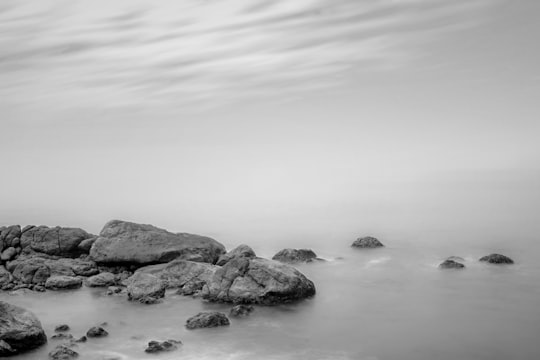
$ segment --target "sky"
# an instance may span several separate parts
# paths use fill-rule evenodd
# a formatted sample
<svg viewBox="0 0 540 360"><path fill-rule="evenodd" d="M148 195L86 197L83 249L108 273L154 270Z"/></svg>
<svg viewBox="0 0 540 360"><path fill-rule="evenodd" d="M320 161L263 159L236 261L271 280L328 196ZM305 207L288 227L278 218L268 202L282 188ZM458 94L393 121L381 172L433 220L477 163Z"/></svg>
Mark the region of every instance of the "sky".
<svg viewBox="0 0 540 360"><path fill-rule="evenodd" d="M69 1L0 1L0 162L3 168L0 184L0 224L35 224L78 226L97 234L106 221L118 218L223 238L231 243L254 238L309 238L318 234L342 236L368 232L374 233L411 234L425 229L489 229L489 233L532 234L539 230L540 192L540 101L540 49L538 45L540 2L533 0L297 0Z"/></svg>

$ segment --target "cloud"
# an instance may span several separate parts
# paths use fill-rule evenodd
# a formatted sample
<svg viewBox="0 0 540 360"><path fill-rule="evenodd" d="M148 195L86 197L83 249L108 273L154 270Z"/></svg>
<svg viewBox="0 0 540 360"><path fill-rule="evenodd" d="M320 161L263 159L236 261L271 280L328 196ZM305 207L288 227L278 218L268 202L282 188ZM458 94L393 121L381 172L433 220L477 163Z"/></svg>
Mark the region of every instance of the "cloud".
<svg viewBox="0 0 540 360"><path fill-rule="evenodd" d="M254 96L287 96L321 88L338 86L351 77L343 76L352 71L369 71L402 67L421 50L413 44L429 42L444 32L455 31L477 22L476 15L491 2L487 0L320 0L251 0L165 1L135 0L123 5L101 0L74 2L45 0L38 2L14 0L5 2L0 12L0 94L5 102L43 101L85 105L102 105L150 103L176 105L240 100Z"/></svg>

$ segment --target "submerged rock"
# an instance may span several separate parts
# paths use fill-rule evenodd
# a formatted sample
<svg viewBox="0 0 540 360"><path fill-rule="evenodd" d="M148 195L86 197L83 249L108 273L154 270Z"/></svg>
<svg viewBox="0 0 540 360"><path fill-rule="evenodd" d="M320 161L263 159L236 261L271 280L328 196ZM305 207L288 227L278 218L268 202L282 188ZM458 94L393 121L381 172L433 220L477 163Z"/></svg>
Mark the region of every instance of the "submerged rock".
<svg viewBox="0 0 540 360"><path fill-rule="evenodd" d="M69 331L70 329L69 325L65 324L61 324L61 325L56 326L54 330L56 332L62 332Z"/></svg>
<svg viewBox="0 0 540 360"><path fill-rule="evenodd" d="M181 341L171 340L161 341L163 342L155 341L149 341L148 346L145 350L145 352L150 353L155 353L172 351L178 349L177 345L181 345Z"/></svg>
<svg viewBox="0 0 540 360"><path fill-rule="evenodd" d="M51 337L51 339L62 340L69 340L73 339L73 335L71 334L61 333L57 333Z"/></svg>
<svg viewBox="0 0 540 360"><path fill-rule="evenodd" d="M493 264L513 264L514 262L512 259L504 255L494 253L483 257L478 260L482 262L487 262Z"/></svg>
<svg viewBox="0 0 540 360"><path fill-rule="evenodd" d="M456 261L447 259L439 265L439 268L444 269L460 269L465 268L465 265L462 264Z"/></svg>
<svg viewBox="0 0 540 360"><path fill-rule="evenodd" d="M94 261L101 263L136 263L141 264L164 263L177 259L182 259L203 262L214 263L225 250L224 246L215 240L208 237L184 233L175 234L151 225L146 225L116 220L107 223L101 232L99 237L92 246L90 254Z"/></svg>
<svg viewBox="0 0 540 360"><path fill-rule="evenodd" d="M204 299L215 301L239 303L278 304L303 299L315 295L315 285L294 267L276 261L259 258L250 259L246 258L235 258L216 271L208 282L203 288L202 294Z"/></svg>
<svg viewBox="0 0 540 360"><path fill-rule="evenodd" d="M18 306L10 304L0 300L0 356L14 355L20 353L39 347L47 342L47 338L40 322L34 314Z"/></svg>
<svg viewBox="0 0 540 360"><path fill-rule="evenodd" d="M230 325L229 320L226 315L220 312L202 312L188 319L186 323L186 328L189 329L206 328L222 326L226 326Z"/></svg>
<svg viewBox="0 0 540 360"><path fill-rule="evenodd" d="M310 249L293 249L287 248L289 249L284 249L275 254L271 259L274 260L286 263L310 262L317 258L317 255Z"/></svg>
<svg viewBox="0 0 540 360"><path fill-rule="evenodd" d="M351 246L353 247L362 248L371 248L384 247L384 245L376 238L370 236L359 238L353 242Z"/></svg>
<svg viewBox="0 0 540 360"><path fill-rule="evenodd" d="M234 258L238 258L242 257L249 258L254 258L257 256L256 255L252 248L247 245L242 244L238 246L232 250L223 255L221 255L216 263L216 265L222 266Z"/></svg>
<svg viewBox="0 0 540 360"><path fill-rule="evenodd" d="M132 301L138 301L142 303L151 304L157 302L159 299L164 297L167 286L167 283L154 275L140 272L135 274L127 280L127 289L128 299Z"/></svg>
<svg viewBox="0 0 540 360"><path fill-rule="evenodd" d="M255 306L249 305L240 304L233 307L230 311L229 316L236 317L248 316L249 315L254 311L254 307Z"/></svg>
<svg viewBox="0 0 540 360"><path fill-rule="evenodd" d="M69 276L65 276L61 275L59 276L53 276L48 278L45 284L45 288L51 290L62 290L77 289L82 286L82 281L80 278Z"/></svg>
<svg viewBox="0 0 540 360"><path fill-rule="evenodd" d="M87 331L86 336L90 338L92 338L103 337L108 336L108 332L104 329L102 327L94 326Z"/></svg>
<svg viewBox="0 0 540 360"><path fill-rule="evenodd" d="M66 345L64 344L60 344L62 345L59 345L48 354L49 358L50 358L54 360L68 360L77 358L79 355L78 353L70 348Z"/></svg>

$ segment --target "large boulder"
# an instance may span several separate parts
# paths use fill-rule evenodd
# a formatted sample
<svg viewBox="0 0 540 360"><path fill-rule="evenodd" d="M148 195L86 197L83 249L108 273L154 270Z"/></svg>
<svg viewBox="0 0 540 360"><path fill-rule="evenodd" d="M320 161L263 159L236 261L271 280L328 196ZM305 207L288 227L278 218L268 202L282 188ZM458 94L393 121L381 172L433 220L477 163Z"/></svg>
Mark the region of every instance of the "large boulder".
<svg viewBox="0 0 540 360"><path fill-rule="evenodd" d="M156 276L151 274L141 272L133 275L133 276L126 280L128 299L132 301L138 301L142 303L151 304L156 302L165 296L165 292L167 287L167 283Z"/></svg>
<svg viewBox="0 0 540 360"><path fill-rule="evenodd" d="M99 236L92 246L90 254L94 261L101 263L130 263L145 264L166 263L176 259L191 260L201 262L215 263L221 254L225 253L225 247L215 240L208 237L184 233L175 234L151 225L146 225L116 220L106 223Z"/></svg>
<svg viewBox="0 0 540 360"><path fill-rule="evenodd" d="M7 248L17 246L22 233L20 225L11 225L13 226L0 227L0 252Z"/></svg>
<svg viewBox="0 0 540 360"><path fill-rule="evenodd" d="M286 263L311 262L318 257L311 249L292 249L288 248L280 251L273 256L272 259L278 261Z"/></svg>
<svg viewBox="0 0 540 360"><path fill-rule="evenodd" d="M37 226L29 229L22 233L21 244L23 248L29 247L34 251L50 255L55 255L65 257L77 257L84 253L78 246L83 241L92 237L92 235L79 228L59 227L50 228L46 226Z"/></svg>
<svg viewBox="0 0 540 360"><path fill-rule="evenodd" d="M316 291L313 282L306 278L303 274L293 267L276 261L259 258L250 259L246 258L237 258L230 261L224 266L217 270L203 288L202 294L204 299L212 301L239 303L253 303L271 305L303 299L314 295Z"/></svg>
<svg viewBox="0 0 540 360"><path fill-rule="evenodd" d="M1 252L0 259L1 261L6 262L12 260L17 254L17 250L13 247L9 247L5 249L5 250Z"/></svg>
<svg viewBox="0 0 540 360"><path fill-rule="evenodd" d="M206 328L222 326L226 326L230 325L229 320L226 315L220 312L213 311L211 312L202 312L190 318L186 322L186 328L189 329Z"/></svg>
<svg viewBox="0 0 540 360"><path fill-rule="evenodd" d="M61 275L56 276L52 276L47 279L45 285L46 288L52 290L62 290L77 289L82 286L82 281L80 278L76 277Z"/></svg>
<svg viewBox="0 0 540 360"><path fill-rule="evenodd" d="M222 266L224 265L232 259L234 258L243 257L248 258L252 258L256 257L256 255L253 249L247 245L242 244L238 246L232 250L220 256L216 264L217 265Z"/></svg>
<svg viewBox="0 0 540 360"><path fill-rule="evenodd" d="M354 241L351 246L353 247L360 248L373 248L384 247L384 245L377 239L373 237L369 236L365 237L359 238Z"/></svg>
<svg viewBox="0 0 540 360"><path fill-rule="evenodd" d="M482 262L487 262L493 264L513 264L514 262L512 259L504 255L494 253L483 257L478 260Z"/></svg>
<svg viewBox="0 0 540 360"><path fill-rule="evenodd" d="M34 314L20 307L1 301L0 302L0 357L4 356L13 355L39 347L47 342L47 338L40 322Z"/></svg>

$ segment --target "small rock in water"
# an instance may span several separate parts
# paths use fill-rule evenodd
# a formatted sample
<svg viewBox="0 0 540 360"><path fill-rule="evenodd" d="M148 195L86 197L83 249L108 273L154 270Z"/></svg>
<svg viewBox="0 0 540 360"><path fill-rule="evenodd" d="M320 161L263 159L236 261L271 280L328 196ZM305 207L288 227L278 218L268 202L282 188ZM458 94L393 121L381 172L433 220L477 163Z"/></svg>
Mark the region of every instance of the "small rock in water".
<svg viewBox="0 0 540 360"><path fill-rule="evenodd" d="M188 319L186 323L186 328L189 329L205 328L223 326L227 326L231 324L225 314L218 312L202 312Z"/></svg>
<svg viewBox="0 0 540 360"><path fill-rule="evenodd" d="M64 324L56 326L54 331L57 332L64 332L70 330L70 328L67 324Z"/></svg>
<svg viewBox="0 0 540 360"><path fill-rule="evenodd" d="M51 359L56 360L68 360L76 358L80 355L79 354L65 345L58 345L57 347L48 354Z"/></svg>
<svg viewBox="0 0 540 360"><path fill-rule="evenodd" d="M118 286L109 286L107 290L107 295L112 295L121 293L123 290L123 288Z"/></svg>
<svg viewBox="0 0 540 360"><path fill-rule="evenodd" d="M53 290L76 289L82 287L82 280L77 277L61 275L56 276L52 276L47 279L45 286L48 289Z"/></svg>
<svg viewBox="0 0 540 360"><path fill-rule="evenodd" d="M64 339L69 339L69 340L73 339L73 335L64 333L59 333L54 335L50 338L53 339L57 340Z"/></svg>
<svg viewBox="0 0 540 360"><path fill-rule="evenodd" d="M150 353L154 353L172 351L178 349L177 345L181 344L181 341L171 340L167 340L162 342L156 341L149 341L148 346L145 350L145 352Z"/></svg>
<svg viewBox="0 0 540 360"><path fill-rule="evenodd" d="M494 253L483 257L478 260L482 262L487 262L493 264L513 264L514 262L513 260L508 257L504 255Z"/></svg>
<svg viewBox="0 0 540 360"><path fill-rule="evenodd" d="M74 341L77 343L85 342L87 341L87 337L85 336L83 336L78 339Z"/></svg>
<svg viewBox="0 0 540 360"><path fill-rule="evenodd" d="M310 249L284 249L276 253L272 258L272 260L288 263L305 262L310 262L317 258L317 255Z"/></svg>
<svg viewBox="0 0 540 360"><path fill-rule="evenodd" d="M384 247L384 245L377 239L373 237L369 236L365 237L359 238L353 242L351 246L353 247L362 248L371 248Z"/></svg>
<svg viewBox="0 0 540 360"><path fill-rule="evenodd" d="M108 336L108 332L104 329L101 327L92 327L87 331L86 336L90 338L99 337L103 337Z"/></svg>
<svg viewBox="0 0 540 360"><path fill-rule="evenodd" d="M233 307L230 311L229 315L233 317L247 316L251 314L254 310L254 307L251 305L246 305L240 304L242 305L237 305Z"/></svg>
<svg viewBox="0 0 540 360"><path fill-rule="evenodd" d="M444 269L460 269L465 268L465 265L462 264L456 261L447 259L442 263L439 266L439 268Z"/></svg>

